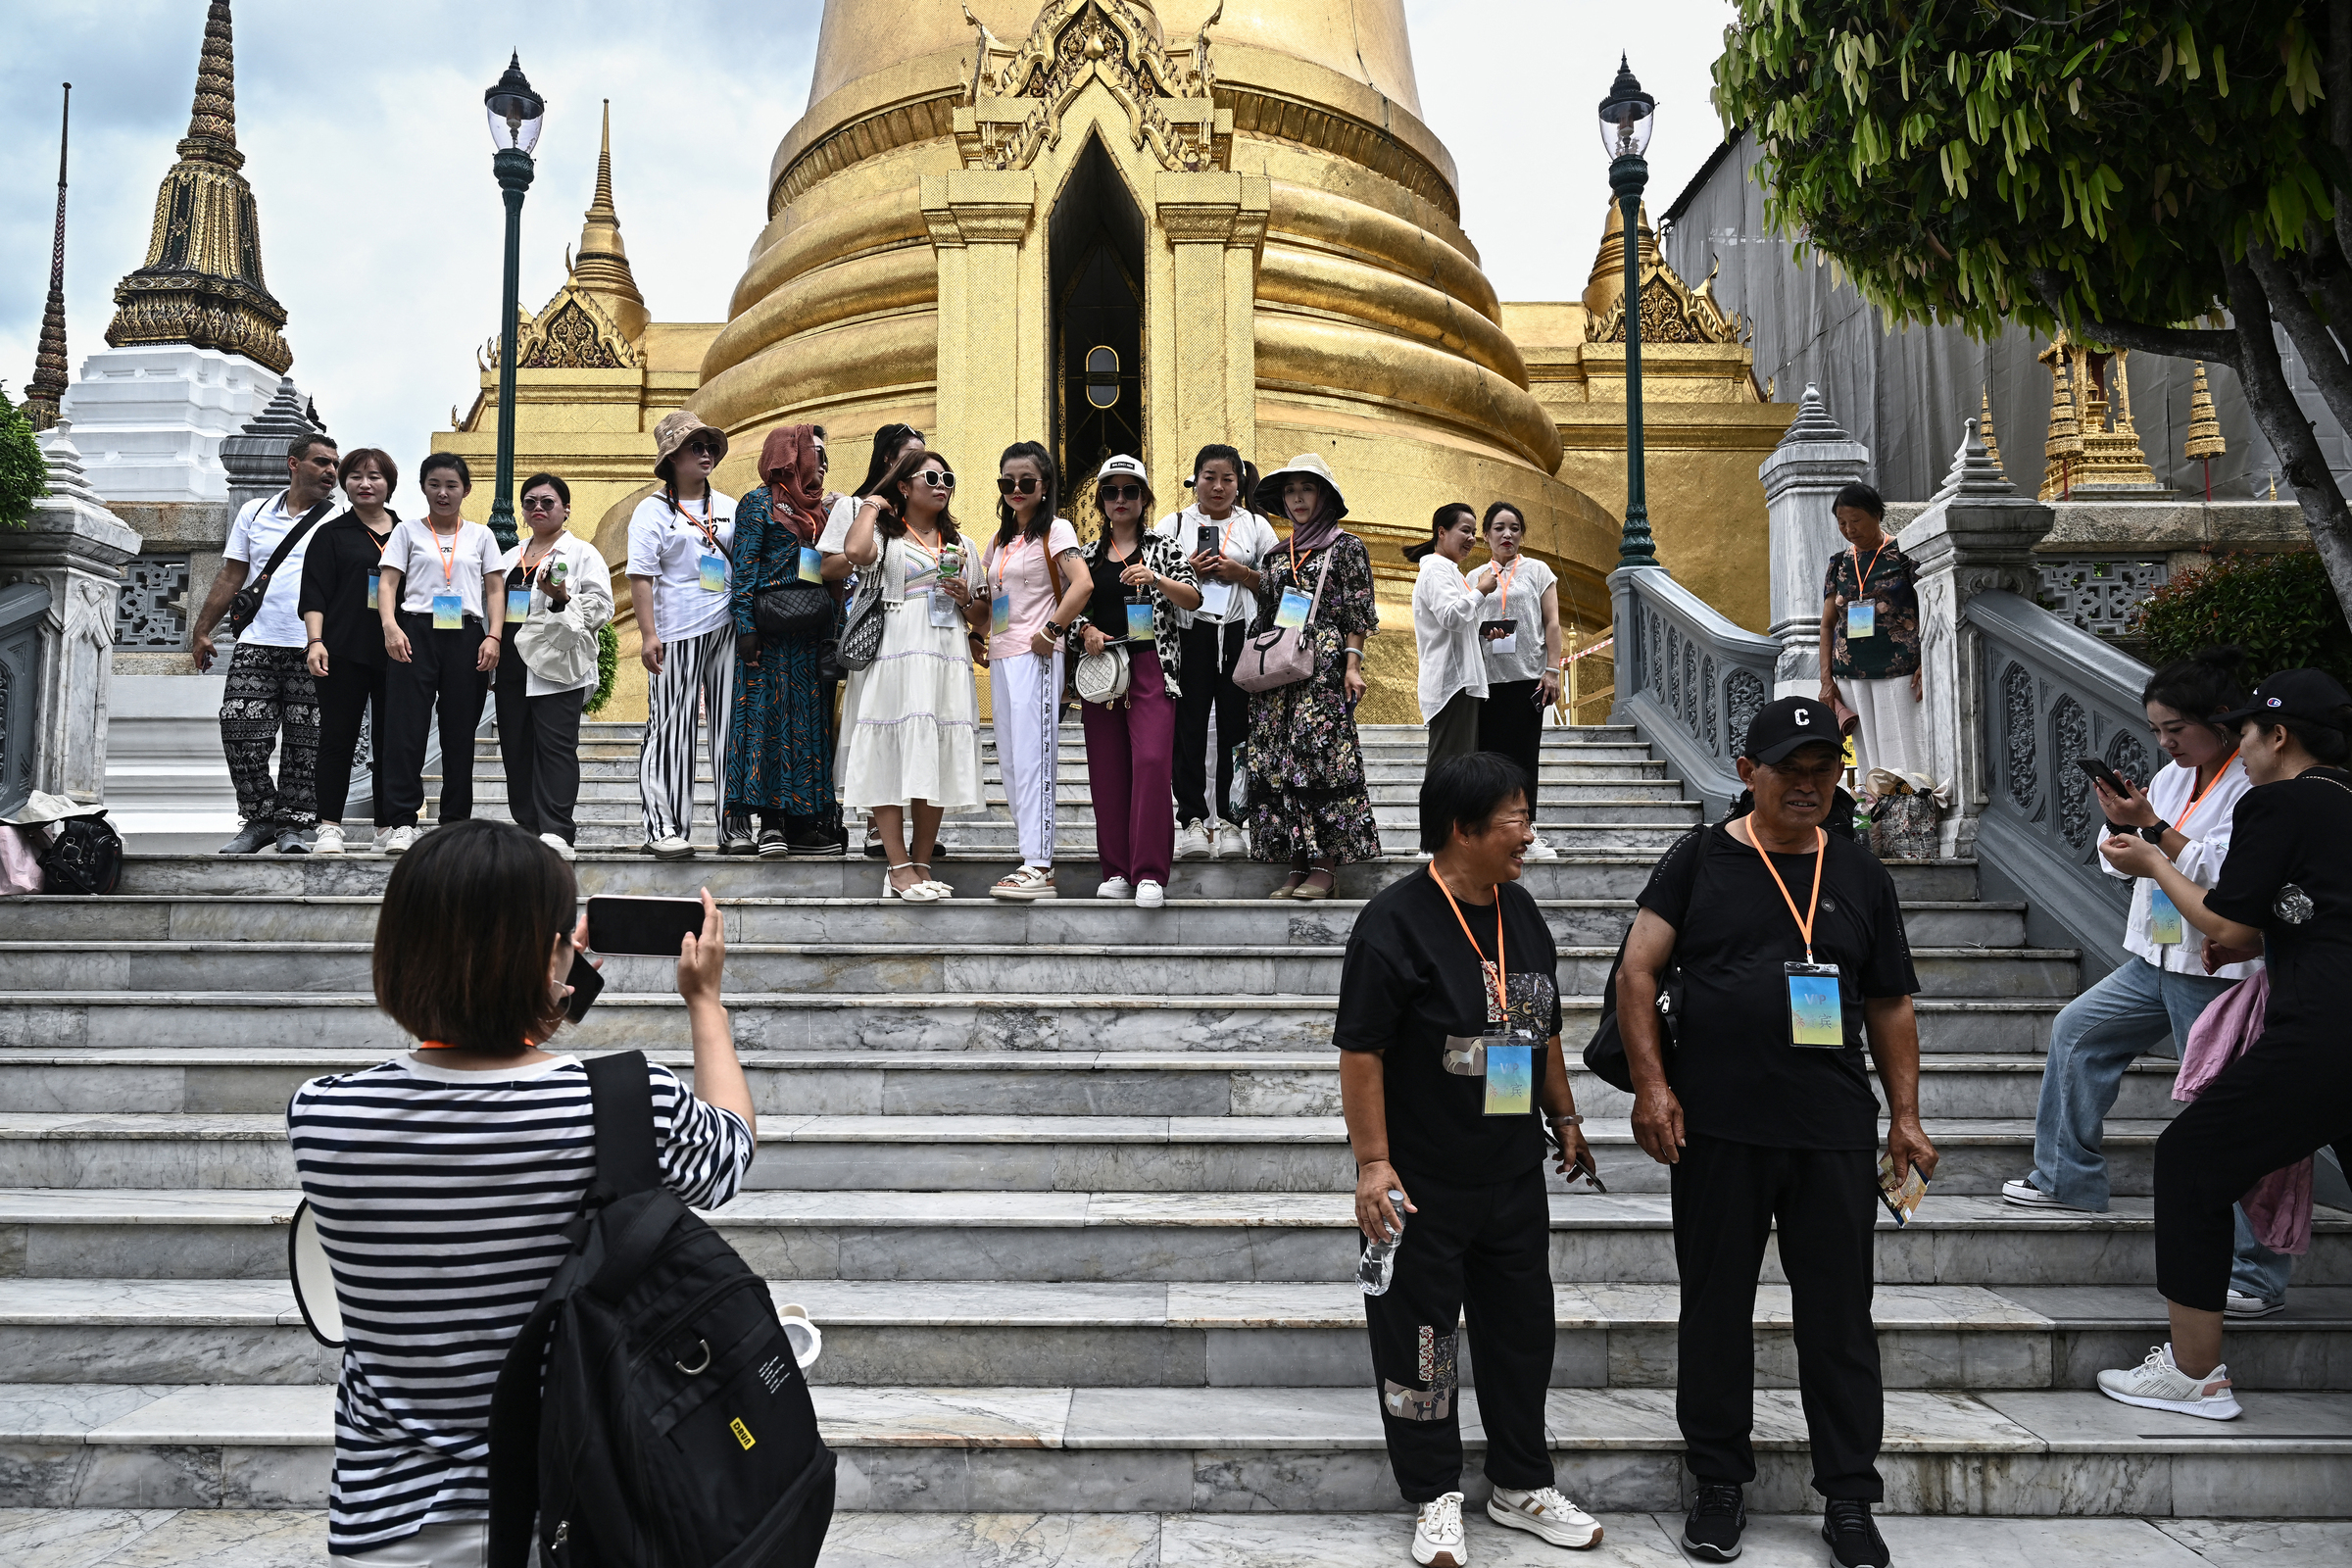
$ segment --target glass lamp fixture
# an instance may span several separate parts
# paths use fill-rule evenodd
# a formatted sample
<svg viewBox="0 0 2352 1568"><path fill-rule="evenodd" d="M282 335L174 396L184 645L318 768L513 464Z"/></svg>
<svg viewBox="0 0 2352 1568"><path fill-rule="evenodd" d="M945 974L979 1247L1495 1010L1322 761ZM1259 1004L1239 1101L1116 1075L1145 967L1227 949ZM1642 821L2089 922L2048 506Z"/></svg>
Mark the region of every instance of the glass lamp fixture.
<svg viewBox="0 0 2352 1568"><path fill-rule="evenodd" d="M1651 138L1655 116L1655 98L1642 90L1640 83L1627 65L1626 57L1621 54L1621 65L1608 97L1601 102L1598 113L1603 146L1610 158L1642 157Z"/></svg>
<svg viewBox="0 0 2352 1568"><path fill-rule="evenodd" d="M532 90L518 64L518 54L514 54L500 80L483 94L489 127L497 151L515 151L531 155L541 132L545 110L545 101Z"/></svg>

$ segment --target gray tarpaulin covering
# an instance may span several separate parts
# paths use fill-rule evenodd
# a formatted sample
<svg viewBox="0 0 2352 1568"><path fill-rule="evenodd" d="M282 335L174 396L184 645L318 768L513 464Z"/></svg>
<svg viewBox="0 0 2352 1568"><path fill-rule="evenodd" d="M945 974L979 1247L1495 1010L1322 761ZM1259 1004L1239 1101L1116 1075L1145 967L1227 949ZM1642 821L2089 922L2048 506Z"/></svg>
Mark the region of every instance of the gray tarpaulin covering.
<svg viewBox="0 0 2352 1568"><path fill-rule="evenodd" d="M1714 298L1752 324L1755 377L1773 382L1775 401L1794 403L1808 382L1819 386L1835 418L1872 449L1878 486L1888 500L1925 501L1941 482L1961 438L1961 420L1978 413L1986 386L2004 467L2029 496L2039 486L2051 395L2050 370L2034 359L2047 340L2013 327L1989 343L1976 342L1955 326L1914 326L1888 332L1877 312L1824 261L1795 258L1791 242L1766 232L1754 143L1737 133L1667 209L1660 243L1672 267L1691 283L1715 271ZM2188 499L2203 495L2202 466L2183 457L2193 374L2191 362L2135 354L2128 361L2133 416L2147 460L2157 478ZM2228 453L2212 461L2213 494L2220 499L2264 494L2278 463L2251 419L2233 370L2209 364L2208 373ZM2290 345L2279 339L2288 371L2340 483L2352 490L2352 445L2322 405ZM2292 496L2281 473L2279 496Z"/></svg>

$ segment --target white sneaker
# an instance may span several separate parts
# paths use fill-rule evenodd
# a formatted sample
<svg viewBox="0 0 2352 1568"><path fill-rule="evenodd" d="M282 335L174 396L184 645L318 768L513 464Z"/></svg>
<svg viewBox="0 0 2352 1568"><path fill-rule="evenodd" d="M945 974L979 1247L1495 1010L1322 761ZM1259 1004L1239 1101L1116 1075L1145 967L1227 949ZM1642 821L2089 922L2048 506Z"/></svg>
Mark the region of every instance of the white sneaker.
<svg viewBox="0 0 2352 1568"><path fill-rule="evenodd" d="M644 846L646 852L661 859L680 859L694 857L696 848L680 835L673 833Z"/></svg>
<svg viewBox="0 0 2352 1568"><path fill-rule="evenodd" d="M414 847L417 834L416 828L412 825L394 827L388 830L381 845L381 852L387 855L399 855Z"/></svg>
<svg viewBox="0 0 2352 1568"><path fill-rule="evenodd" d="M2044 1208L2064 1210L2072 1212L2089 1212L2065 1203L2053 1195L2043 1192L2029 1177L2005 1181L2000 1192L2003 1200L2012 1204L2032 1208Z"/></svg>
<svg viewBox="0 0 2352 1568"><path fill-rule="evenodd" d="M343 831L338 823L322 823L318 829L311 849L314 854L338 856L344 854L346 849Z"/></svg>
<svg viewBox="0 0 2352 1568"><path fill-rule="evenodd" d="M1158 882L1147 879L1137 883L1134 897L1139 908L1161 908L1166 902L1164 886Z"/></svg>
<svg viewBox="0 0 2352 1568"><path fill-rule="evenodd" d="M1250 854L1244 829L1232 822L1221 819L1212 824L1215 858L1246 859Z"/></svg>
<svg viewBox="0 0 2352 1568"><path fill-rule="evenodd" d="M1127 879L1119 877L1110 877L1102 882L1098 888L1095 897L1102 900L1128 900L1134 896L1134 890Z"/></svg>
<svg viewBox="0 0 2352 1568"><path fill-rule="evenodd" d="M1602 1541L1602 1526L1552 1486L1522 1493L1496 1487L1487 1505L1488 1516L1495 1523L1534 1534L1549 1544L1574 1549L1589 1548Z"/></svg>
<svg viewBox="0 0 2352 1568"><path fill-rule="evenodd" d="M1215 853L1215 845L1211 834L1201 819L1196 818L1185 824L1175 837L1174 858L1181 860L1212 858Z"/></svg>
<svg viewBox="0 0 2352 1568"><path fill-rule="evenodd" d="M2098 1372L2097 1387L2107 1396L2132 1406L2170 1411L2218 1420L2234 1419L2242 1413L2225 1366L2218 1365L2203 1379L2191 1379L2174 1364L2170 1344L2152 1348L2142 1363L2132 1368Z"/></svg>
<svg viewBox="0 0 2352 1568"><path fill-rule="evenodd" d="M2228 1293L2225 1307L2227 1317L2242 1321L2267 1317L2283 1310L2284 1299L2273 1300L2232 1290Z"/></svg>
<svg viewBox="0 0 2352 1568"><path fill-rule="evenodd" d="M572 845L565 841L558 834L551 832L540 834L540 839L557 853L561 858L568 862L576 859L576 853Z"/></svg>
<svg viewBox="0 0 2352 1568"><path fill-rule="evenodd" d="M1449 1492L1420 1506L1411 1550L1414 1560L1428 1568L1467 1568L1468 1557L1461 1514L1463 1495L1460 1492Z"/></svg>
<svg viewBox="0 0 2352 1568"><path fill-rule="evenodd" d="M1538 836L1529 846L1525 853L1524 858L1531 861L1551 861L1559 858L1559 853Z"/></svg>

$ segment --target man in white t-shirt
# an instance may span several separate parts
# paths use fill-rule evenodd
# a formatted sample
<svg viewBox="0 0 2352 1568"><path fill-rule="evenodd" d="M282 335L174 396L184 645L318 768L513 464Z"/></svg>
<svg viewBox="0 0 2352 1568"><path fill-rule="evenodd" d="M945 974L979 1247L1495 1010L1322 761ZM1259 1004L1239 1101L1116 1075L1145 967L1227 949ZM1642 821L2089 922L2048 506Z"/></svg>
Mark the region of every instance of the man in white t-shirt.
<svg viewBox="0 0 2352 1568"><path fill-rule="evenodd" d="M307 854L304 830L317 825L315 770L320 718L316 688L306 662L308 635L298 611L305 553L318 524L334 511L338 446L324 434L308 434L292 442L287 455L288 487L276 495L246 504L229 530L222 561L195 623L192 654L199 672L209 670L217 654L212 632L251 575L269 573L260 610L236 637L220 714L224 754L238 801L241 829L220 854L249 856L274 844L280 854ZM290 534L294 541L272 571L270 561ZM278 777L272 782L269 764L273 748L279 752Z"/></svg>

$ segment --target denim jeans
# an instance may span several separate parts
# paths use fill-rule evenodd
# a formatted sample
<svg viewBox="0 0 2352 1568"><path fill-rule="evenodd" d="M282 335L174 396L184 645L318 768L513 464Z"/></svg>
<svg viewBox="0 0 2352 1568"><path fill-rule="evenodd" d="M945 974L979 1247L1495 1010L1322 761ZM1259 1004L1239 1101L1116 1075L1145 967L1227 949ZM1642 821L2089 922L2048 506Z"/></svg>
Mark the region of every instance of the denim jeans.
<svg viewBox="0 0 2352 1568"><path fill-rule="evenodd" d="M2102 1144L2103 1120L2117 1099L2128 1066L2171 1036L2176 1055L2203 1009L2235 983L2228 979L2172 973L2134 956L2069 1004L2053 1024L2036 1116L2033 1185L2072 1207L2106 1212L2111 1202ZM2231 1289L2270 1300L2283 1299L2292 1258L2261 1247L2239 1210Z"/></svg>

